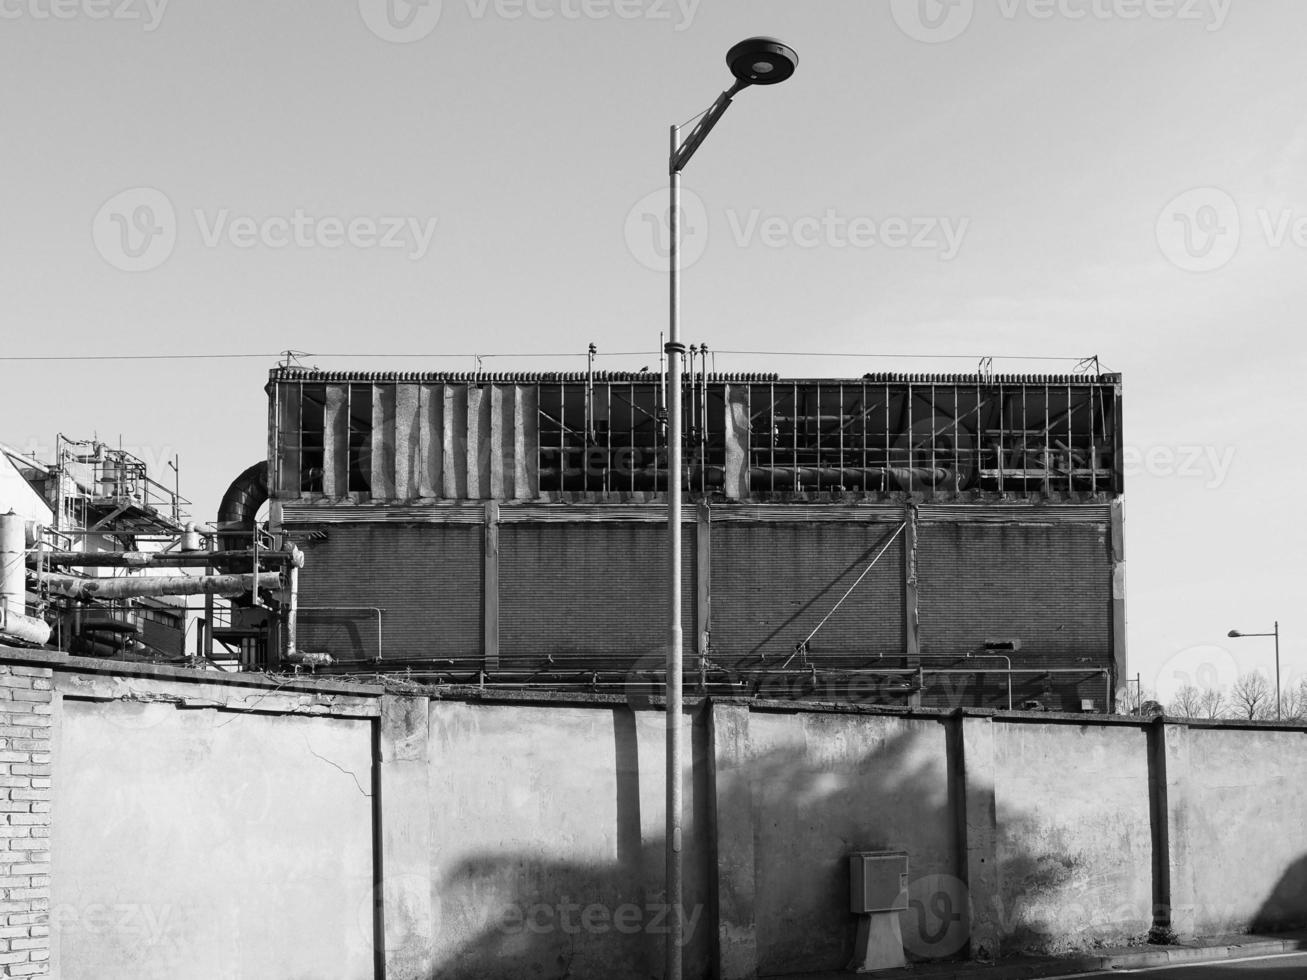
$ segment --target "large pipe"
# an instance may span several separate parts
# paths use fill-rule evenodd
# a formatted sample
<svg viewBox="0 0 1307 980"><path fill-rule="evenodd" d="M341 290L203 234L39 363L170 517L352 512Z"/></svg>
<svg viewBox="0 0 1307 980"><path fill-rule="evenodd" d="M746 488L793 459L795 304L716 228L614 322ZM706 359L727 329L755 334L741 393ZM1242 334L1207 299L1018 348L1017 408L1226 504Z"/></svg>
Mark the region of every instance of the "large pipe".
<svg viewBox="0 0 1307 980"><path fill-rule="evenodd" d="M51 627L41 619L26 615L26 557L28 528L26 520L12 511L0 516L0 641L18 642L26 645L43 646L49 641Z"/></svg>
<svg viewBox="0 0 1307 980"><path fill-rule="evenodd" d="M26 531L24 519L12 511L0 516L0 596L3 596L7 611L21 614L25 611L26 595L25 579L26 573L26 549L25 545Z"/></svg>
<svg viewBox="0 0 1307 980"><path fill-rule="evenodd" d="M297 642L298 590L299 564L293 563L289 566L288 579L288 597L286 619L286 655L288 659L295 660L298 656ZM296 553L302 558L302 553L295 549ZM380 656L380 645L377 655Z"/></svg>
<svg viewBox="0 0 1307 980"><path fill-rule="evenodd" d="M121 599L149 596L210 594L227 597L234 597L251 591L255 583L253 574L239 574L194 576L153 576L110 578L84 578L47 574L39 577L52 593L75 599ZM261 589L276 589L282 586L281 575L275 572L264 572L257 575L257 586Z"/></svg>
<svg viewBox="0 0 1307 980"><path fill-rule="evenodd" d="M217 520L219 547L225 550L238 549L249 543L249 535L255 530L257 511L268 499L268 465L266 460L250 466L233 481L224 495L220 504Z"/></svg>
<svg viewBox="0 0 1307 980"><path fill-rule="evenodd" d="M89 567L198 567L223 563L236 564L243 561L247 567L256 553L251 549L233 551L159 552L102 552L98 553L51 551L29 556L29 565L43 559L48 566ZM297 548L289 550L259 550L257 556L261 563L278 562L298 562L302 567L304 555Z"/></svg>

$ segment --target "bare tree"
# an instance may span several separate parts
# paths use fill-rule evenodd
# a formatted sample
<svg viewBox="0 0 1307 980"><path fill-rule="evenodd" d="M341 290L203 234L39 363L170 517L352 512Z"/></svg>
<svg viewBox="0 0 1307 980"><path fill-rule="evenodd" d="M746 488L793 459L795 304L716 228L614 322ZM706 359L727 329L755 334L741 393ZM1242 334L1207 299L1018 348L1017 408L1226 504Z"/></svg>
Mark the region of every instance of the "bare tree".
<svg viewBox="0 0 1307 980"><path fill-rule="evenodd" d="M1302 722L1307 720L1307 678L1303 678L1296 686L1286 688L1282 695L1282 718L1286 721Z"/></svg>
<svg viewBox="0 0 1307 980"><path fill-rule="evenodd" d="M1174 697L1167 707L1167 713L1173 716L1185 718L1195 718L1202 717L1204 692L1192 684L1186 684L1177 691Z"/></svg>
<svg viewBox="0 0 1307 980"><path fill-rule="evenodd" d="M1217 719L1222 717L1227 706L1226 694L1218 688L1206 688L1200 693L1199 714L1195 716L1207 719Z"/></svg>
<svg viewBox="0 0 1307 980"><path fill-rule="evenodd" d="M1263 674L1256 672L1245 672L1239 676L1232 688L1231 697L1232 706L1239 716L1251 719L1263 719L1267 717L1274 717L1275 697L1271 685Z"/></svg>

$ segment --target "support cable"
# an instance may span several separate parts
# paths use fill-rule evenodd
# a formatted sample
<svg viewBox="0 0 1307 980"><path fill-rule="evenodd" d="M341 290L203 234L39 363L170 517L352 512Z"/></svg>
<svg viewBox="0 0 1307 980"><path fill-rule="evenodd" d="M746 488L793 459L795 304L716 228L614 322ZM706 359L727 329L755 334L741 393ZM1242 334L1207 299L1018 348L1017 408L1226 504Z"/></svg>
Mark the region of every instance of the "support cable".
<svg viewBox="0 0 1307 980"><path fill-rule="evenodd" d="M796 645L796 652L806 656L808 645L813 636L821 629L853 592L906 527L908 522L902 522L888 540L842 597L836 602L834 606L809 634Z"/></svg>

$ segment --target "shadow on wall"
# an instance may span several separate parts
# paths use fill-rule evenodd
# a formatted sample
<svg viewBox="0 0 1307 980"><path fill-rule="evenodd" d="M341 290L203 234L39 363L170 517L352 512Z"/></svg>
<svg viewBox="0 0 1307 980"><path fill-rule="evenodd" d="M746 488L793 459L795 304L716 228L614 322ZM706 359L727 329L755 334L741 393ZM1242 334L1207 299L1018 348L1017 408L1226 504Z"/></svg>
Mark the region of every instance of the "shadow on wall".
<svg viewBox="0 0 1307 980"><path fill-rule="evenodd" d="M1251 925L1250 931L1256 933L1277 933L1307 928L1307 856L1299 858L1288 868L1260 908Z"/></svg>
<svg viewBox="0 0 1307 980"><path fill-rule="evenodd" d="M436 968L432 976L447 980L481 980L487 978L550 980L618 980L661 976L669 921L664 889L663 772L661 757L641 768L641 751L650 752L654 725L662 726L663 713L639 713L621 707L611 712L613 772L594 776L608 780L615 804L611 826L595 826L589 839L602 839L611 861L563 861L546 856L580 843L561 839L545 825L512 827L517 841L537 836L539 846L468 854L450 866L434 886L437 915ZM685 977L707 978L714 938L705 873L708 787L707 728L704 711L696 715L686 747L691 764L684 792L684 833ZM569 760L541 757L534 768L545 773ZM574 799L559 798L558 806L576 805ZM581 754L591 747L578 745Z"/></svg>
<svg viewBox="0 0 1307 980"><path fill-rule="evenodd" d="M910 961L961 959L968 955L966 859L955 720L830 713L752 713L741 757L728 764L718 757L717 786L711 785L713 735L700 709L691 736L693 767L686 786L685 858L686 978L712 977L713 963L744 948L762 977L845 969L851 959L856 920L849 910L848 854L859 850L906 850L911 857L909 907L899 920ZM435 976L445 980L531 977L540 980L621 980L662 976L665 934L662 748L646 719L662 717L621 708L601 714L615 768L585 772L606 806L594 808L594 823L562 840L550 820L558 809L578 805L574 795L549 796L559 767L581 764L527 745L542 784L490 790L478 803L491 809L512 845L500 851L480 842L459 855L456 828L446 826L440 875L433 885L436 914ZM1007 807L999 874L998 923L1001 951L1054 943L1093 946L1108 938L1142 939L1151 924L1148 906L1111 904L1112 883L1042 845L1065 812L1036 799L1023 812ZM503 825L503 810L514 805L533 817ZM710 795L718 807L716 842L708 832ZM464 804L462 822L474 829L481 818ZM570 851L592 855L583 861L559 858ZM518 805L496 798L499 793L518 793Z"/></svg>

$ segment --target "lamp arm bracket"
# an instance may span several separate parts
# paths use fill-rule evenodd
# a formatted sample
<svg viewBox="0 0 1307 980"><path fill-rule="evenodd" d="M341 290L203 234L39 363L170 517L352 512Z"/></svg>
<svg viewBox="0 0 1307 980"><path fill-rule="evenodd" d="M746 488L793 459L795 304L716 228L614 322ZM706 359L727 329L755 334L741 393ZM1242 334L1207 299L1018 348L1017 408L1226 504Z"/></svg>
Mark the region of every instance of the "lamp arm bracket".
<svg viewBox="0 0 1307 980"><path fill-rule="evenodd" d="M669 173L674 174L679 173L688 163L690 159L731 104L733 96L746 86L738 81L732 88L722 93L708 110L704 114L694 128L672 155L669 162Z"/></svg>

